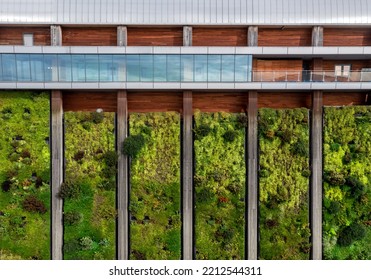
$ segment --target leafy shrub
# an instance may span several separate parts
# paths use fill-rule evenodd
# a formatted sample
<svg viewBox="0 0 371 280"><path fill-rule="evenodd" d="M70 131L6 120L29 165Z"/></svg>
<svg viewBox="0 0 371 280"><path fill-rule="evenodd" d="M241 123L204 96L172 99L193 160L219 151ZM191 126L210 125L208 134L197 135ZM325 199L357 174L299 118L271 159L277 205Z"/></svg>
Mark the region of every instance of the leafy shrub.
<svg viewBox="0 0 371 280"><path fill-rule="evenodd" d="M94 242L91 238L92 237L87 236L86 237L82 237L79 241L79 243L81 247L82 250L91 250L93 248Z"/></svg>
<svg viewBox="0 0 371 280"><path fill-rule="evenodd" d="M64 220L64 224L67 225L75 225L79 223L82 219L82 214L76 211L72 211L64 214L63 218Z"/></svg>
<svg viewBox="0 0 371 280"><path fill-rule="evenodd" d="M212 130L210 126L206 124L199 124L194 130L196 140L197 139L202 139L204 137L208 136L210 134Z"/></svg>
<svg viewBox="0 0 371 280"><path fill-rule="evenodd" d="M112 167L116 167L118 159L118 155L116 151L107 151L103 156L104 161L107 166Z"/></svg>
<svg viewBox="0 0 371 280"><path fill-rule="evenodd" d="M275 135L275 132L272 130L270 129L265 132L265 137L269 139L273 139Z"/></svg>
<svg viewBox="0 0 371 280"><path fill-rule="evenodd" d="M307 178L310 177L311 173L312 172L308 169L304 169L302 172L302 176Z"/></svg>
<svg viewBox="0 0 371 280"><path fill-rule="evenodd" d="M104 118L104 114L102 113L96 112L92 112L90 115L91 121L96 124L99 124L103 122Z"/></svg>
<svg viewBox="0 0 371 280"><path fill-rule="evenodd" d="M203 187L198 190L198 192L196 189L196 197L197 203L203 203L210 202L215 196L211 189L206 187Z"/></svg>
<svg viewBox="0 0 371 280"><path fill-rule="evenodd" d="M246 114L239 114L237 117L237 129L240 129L248 127L248 118Z"/></svg>
<svg viewBox="0 0 371 280"><path fill-rule="evenodd" d="M341 210L341 206L339 202L337 201L331 201L330 205L329 206L328 208L327 206L327 211L331 214L336 214Z"/></svg>
<svg viewBox="0 0 371 280"><path fill-rule="evenodd" d="M31 155L30 151L26 149L27 150L23 150L21 153L21 157L24 158L30 158L31 156Z"/></svg>
<svg viewBox="0 0 371 280"><path fill-rule="evenodd" d="M58 197L62 199L76 199L80 196L81 192L80 186L78 184L74 184L70 182L65 182L63 183L62 183L60 192L58 193Z"/></svg>
<svg viewBox="0 0 371 280"><path fill-rule="evenodd" d="M343 163L345 164L349 164L351 162L352 158L352 154L350 152L346 152L343 158Z"/></svg>
<svg viewBox="0 0 371 280"><path fill-rule="evenodd" d="M11 189L12 183L10 180L6 180L2 182L1 187L3 192L7 192Z"/></svg>
<svg viewBox="0 0 371 280"><path fill-rule="evenodd" d="M75 153L73 157L74 160L78 162L82 162L81 161L84 157L85 156L85 152L83 151L79 151Z"/></svg>
<svg viewBox="0 0 371 280"><path fill-rule="evenodd" d="M308 157L309 155L309 148L307 143L303 141L298 141L293 145L291 150L294 155L300 155L298 156Z"/></svg>
<svg viewBox="0 0 371 280"><path fill-rule="evenodd" d="M22 204L24 210L25 210L29 212L34 212L44 214L47 212L47 209L44 203L36 197L32 195L28 195L30 196L26 197Z"/></svg>
<svg viewBox="0 0 371 280"><path fill-rule="evenodd" d="M330 150L333 152L338 152L341 146L340 144L336 143L331 143L330 146Z"/></svg>
<svg viewBox="0 0 371 280"><path fill-rule="evenodd" d="M13 162L15 162L19 160L20 159L20 155L18 153L14 152L15 153L11 153L9 156L9 160Z"/></svg>
<svg viewBox="0 0 371 280"><path fill-rule="evenodd" d="M13 112L11 107L4 107L2 111L2 116L4 120L7 120L11 118L12 116L12 114Z"/></svg>
<svg viewBox="0 0 371 280"><path fill-rule="evenodd" d="M126 138L123 144L123 154L124 154L133 158L136 158L139 153L144 146L145 144L145 140L143 136L144 135L139 134L137 135L131 135Z"/></svg>
<svg viewBox="0 0 371 280"><path fill-rule="evenodd" d="M67 253L71 253L82 250L81 249L81 246L79 241L77 240L67 240L69 241L65 241L63 245L63 251Z"/></svg>
<svg viewBox="0 0 371 280"><path fill-rule="evenodd" d="M42 178L38 176L37 177L35 181L35 187L38 188L42 186L43 182Z"/></svg>
<svg viewBox="0 0 371 280"><path fill-rule="evenodd" d="M269 177L270 173L267 169L263 169L259 170L259 177L261 178L265 178Z"/></svg>
<svg viewBox="0 0 371 280"><path fill-rule="evenodd" d="M356 241L360 240L364 238L366 234L366 230L364 225L360 224L353 224L351 225L346 227L341 230L337 241L340 246L349 246L355 241Z"/></svg>
<svg viewBox="0 0 371 280"><path fill-rule="evenodd" d="M334 171L328 171L330 172L325 172L324 179L332 185L339 186L344 185L346 181L344 175L341 173Z"/></svg>
<svg viewBox="0 0 371 280"><path fill-rule="evenodd" d="M106 178L107 179L102 180L102 182L98 184L98 187L105 190L110 191L115 190L116 188L116 182L115 178L114 180ZM107 174L103 175L106 176L107 176Z"/></svg>
<svg viewBox="0 0 371 280"><path fill-rule="evenodd" d="M90 131L92 126L90 122L84 122L83 124L82 122L82 126L86 131Z"/></svg>
<svg viewBox="0 0 371 280"><path fill-rule="evenodd" d="M293 136L293 134L290 130L286 129L282 131L280 131L276 134L281 138L284 143L290 143L291 140Z"/></svg>
<svg viewBox="0 0 371 280"><path fill-rule="evenodd" d="M230 142L230 143L234 141L236 138L238 134L236 131L232 130L228 130L223 134L222 138L223 136L223 138L226 142Z"/></svg>
<svg viewBox="0 0 371 280"><path fill-rule="evenodd" d="M365 193L366 187L359 179L353 176L349 176L346 180L346 184L350 186L351 188L351 193L353 197L357 198L361 196L361 195Z"/></svg>

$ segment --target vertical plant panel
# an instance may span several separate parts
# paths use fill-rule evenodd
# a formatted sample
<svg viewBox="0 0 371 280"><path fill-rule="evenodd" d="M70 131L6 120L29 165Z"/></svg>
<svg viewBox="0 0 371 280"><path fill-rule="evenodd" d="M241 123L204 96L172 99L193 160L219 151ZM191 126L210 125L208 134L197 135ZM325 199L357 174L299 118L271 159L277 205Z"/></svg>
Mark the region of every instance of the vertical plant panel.
<svg viewBox="0 0 371 280"><path fill-rule="evenodd" d="M114 123L114 113L75 113L69 112L64 114L65 126L65 146L66 172L65 179L59 197L64 199L64 258L71 260L81 259L86 260L100 259L105 260L115 259L115 225L116 215L115 204L117 157L115 150Z"/></svg>
<svg viewBox="0 0 371 280"><path fill-rule="evenodd" d="M310 254L309 199L309 179L310 175L309 164L309 127L308 123L309 117L307 109L278 110L268 109L260 109L259 114L258 130L259 128L260 162L259 179L260 225L260 259L277 260L302 260L309 259Z"/></svg>
<svg viewBox="0 0 371 280"><path fill-rule="evenodd" d="M130 214L131 220L130 231L131 251L130 258L138 260L164 260L181 259L181 243L180 190L180 116L176 113L150 113L146 114L130 114L130 135L124 143L124 153L130 156L131 160L130 175Z"/></svg>
<svg viewBox="0 0 371 280"><path fill-rule="evenodd" d="M218 259L222 260L239 259L244 259L244 229L245 221L244 217L245 205L245 178L246 170L244 156L245 130L247 123L245 114L213 113L205 113L195 112L194 140L195 162L195 174L194 178L195 192L195 224L196 258L207 260Z"/></svg>
<svg viewBox="0 0 371 280"><path fill-rule="evenodd" d="M349 260L371 260L371 254L371 131L371 107L347 107L335 108L327 107L325 111L324 156L324 190L323 207L324 211L323 230L324 259Z"/></svg>
<svg viewBox="0 0 371 280"><path fill-rule="evenodd" d="M45 93L15 92L0 92L0 182L1 186L0 193L0 260L9 259L39 259L45 260L50 259L50 176L49 125L49 94Z"/></svg>

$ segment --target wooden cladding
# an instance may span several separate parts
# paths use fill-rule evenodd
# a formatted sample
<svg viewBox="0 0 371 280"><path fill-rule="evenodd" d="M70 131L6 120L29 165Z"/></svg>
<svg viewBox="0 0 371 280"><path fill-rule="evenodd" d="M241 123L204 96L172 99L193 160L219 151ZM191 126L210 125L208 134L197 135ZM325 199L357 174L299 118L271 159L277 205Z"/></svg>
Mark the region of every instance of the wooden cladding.
<svg viewBox="0 0 371 280"><path fill-rule="evenodd" d="M69 92L63 92L63 107L64 111L89 111L93 112L100 108L107 112L116 112L117 104L117 92L76 92L73 91Z"/></svg>
<svg viewBox="0 0 371 280"><path fill-rule="evenodd" d="M62 44L66 46L117 46L117 27L83 27L79 28L71 27L62 27Z"/></svg>
<svg viewBox="0 0 371 280"><path fill-rule="evenodd" d="M33 42L35 46L45 46L50 45L50 27L0 27L0 45L24 45L23 38L23 33L33 33Z"/></svg>
<svg viewBox="0 0 371 280"><path fill-rule="evenodd" d="M266 92L258 93L258 108L271 108L280 109L280 108L284 109L289 108L287 109L294 108L311 108L311 94L308 92L278 92L270 93Z"/></svg>
<svg viewBox="0 0 371 280"><path fill-rule="evenodd" d="M324 46L371 46L371 28L349 28L345 29L333 28L324 28Z"/></svg>
<svg viewBox="0 0 371 280"><path fill-rule="evenodd" d="M127 97L128 99L128 109L129 113L134 112L142 113L151 112L168 112L173 111L178 112L182 112L183 104L183 92L129 92Z"/></svg>
<svg viewBox="0 0 371 280"><path fill-rule="evenodd" d="M193 92L193 109L202 111L207 112L218 112L222 111L227 112L242 112L246 111L247 106L248 102L248 92L226 93L199 92Z"/></svg>
<svg viewBox="0 0 371 280"><path fill-rule="evenodd" d="M334 71L335 69L335 65L351 65L351 71L361 71L363 67L364 68L371 68L371 61L367 60L324 60L323 63L323 70L326 71Z"/></svg>
<svg viewBox="0 0 371 280"><path fill-rule="evenodd" d="M264 28L259 28L258 35L258 46L311 46L312 29L308 28L289 28L281 30L282 29Z"/></svg>
<svg viewBox="0 0 371 280"><path fill-rule="evenodd" d="M254 81L300 81L302 78L303 61L295 59L296 60L272 60L254 59L253 64L253 69L254 73L253 78Z"/></svg>
<svg viewBox="0 0 371 280"><path fill-rule="evenodd" d="M362 105L366 105L368 101L368 97L369 98L367 93L361 93L357 92L353 93L349 92L342 93L336 92L327 92L323 94L323 100L324 106L349 106Z"/></svg>
<svg viewBox="0 0 371 280"><path fill-rule="evenodd" d="M193 46L247 46L247 28L201 28L193 27Z"/></svg>
<svg viewBox="0 0 371 280"><path fill-rule="evenodd" d="M136 28L128 27L127 32L127 38L128 46L183 46L183 27L169 28Z"/></svg>

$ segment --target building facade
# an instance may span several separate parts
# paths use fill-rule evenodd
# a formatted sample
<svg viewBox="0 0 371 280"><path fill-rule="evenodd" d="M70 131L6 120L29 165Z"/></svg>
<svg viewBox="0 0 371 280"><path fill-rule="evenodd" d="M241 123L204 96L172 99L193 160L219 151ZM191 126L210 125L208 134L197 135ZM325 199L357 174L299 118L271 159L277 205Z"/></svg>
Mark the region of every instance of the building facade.
<svg viewBox="0 0 371 280"><path fill-rule="evenodd" d="M258 108L308 108L310 112L310 205L311 259L322 259L323 144L323 106L369 105L371 85L371 3L367 0L349 1L282 0L248 1L172 0L136 1L114 0L83 1L69 0L22 1L1 1L0 6L0 90L34 91L51 91L51 97L51 250L52 259L63 259L63 201L57 197L64 179L63 113L70 111L94 111L98 109L116 113L116 140L118 148L128 135L128 117L130 112L180 112L182 120L182 197L182 259L195 258L194 201L194 154L193 111L246 113L248 124L246 131L246 158L245 259L259 259L259 202ZM117 259L128 259L130 254L129 239L129 158L119 152L117 183Z"/></svg>

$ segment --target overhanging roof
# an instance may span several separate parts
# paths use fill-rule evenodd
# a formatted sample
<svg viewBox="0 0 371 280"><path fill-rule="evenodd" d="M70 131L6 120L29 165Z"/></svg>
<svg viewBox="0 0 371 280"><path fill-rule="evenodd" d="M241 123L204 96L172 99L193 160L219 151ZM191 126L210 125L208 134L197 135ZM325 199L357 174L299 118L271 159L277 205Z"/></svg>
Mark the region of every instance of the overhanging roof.
<svg viewBox="0 0 371 280"><path fill-rule="evenodd" d="M234 25L338 25L371 25L371 0L0 0L0 24L58 24L85 25L89 24L100 25Z"/></svg>

